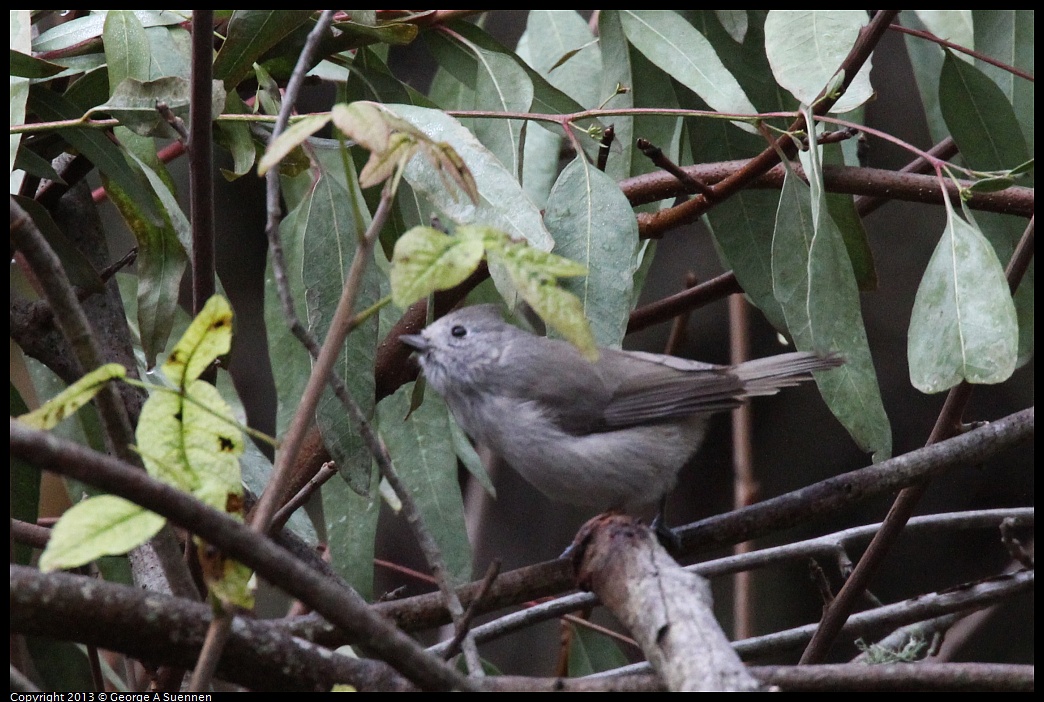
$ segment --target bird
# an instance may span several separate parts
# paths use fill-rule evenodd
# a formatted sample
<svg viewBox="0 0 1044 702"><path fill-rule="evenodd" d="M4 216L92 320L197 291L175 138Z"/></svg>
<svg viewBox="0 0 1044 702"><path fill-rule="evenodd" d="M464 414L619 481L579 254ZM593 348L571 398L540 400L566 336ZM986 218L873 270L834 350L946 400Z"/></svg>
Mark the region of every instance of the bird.
<svg viewBox="0 0 1044 702"><path fill-rule="evenodd" d="M533 486L553 500L602 511L633 511L662 502L675 485L679 471L700 448L709 415L733 409L749 397L764 396L812 379L812 372L834 369L844 362L838 355L792 352L732 365L717 365L652 353L601 348L596 362L589 361L569 342L535 335L505 321L496 304L467 306L438 319L417 334L399 336L400 341L413 348L428 384L444 399L457 423L475 441L499 456Z"/></svg>

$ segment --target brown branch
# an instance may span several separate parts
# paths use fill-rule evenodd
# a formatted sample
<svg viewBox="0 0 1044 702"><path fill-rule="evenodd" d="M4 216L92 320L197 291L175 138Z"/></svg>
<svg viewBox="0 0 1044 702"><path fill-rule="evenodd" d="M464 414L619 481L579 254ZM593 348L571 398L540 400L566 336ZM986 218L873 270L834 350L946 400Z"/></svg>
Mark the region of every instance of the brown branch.
<svg viewBox="0 0 1044 702"><path fill-rule="evenodd" d="M237 521L171 486L159 482L121 461L44 432L29 429L12 418L10 429L10 453L34 465L85 482L108 492L131 500L204 538L207 542L256 571L258 575L311 607L329 621L355 637L358 644L380 656L423 689L470 689L470 682L439 659L425 651L383 617L379 616L356 594L326 579L286 550Z"/></svg>
<svg viewBox="0 0 1044 702"><path fill-rule="evenodd" d="M743 292L736 279L734 274L730 271L702 284L697 285L634 310L630 315L626 333L630 334L671 319L681 314L735 293Z"/></svg>
<svg viewBox="0 0 1044 702"><path fill-rule="evenodd" d="M490 564L483 579L479 583L478 590L473 601L469 604L467 609L456 624L454 636L448 643L441 655L444 659L449 660L460 652L461 645L465 637L469 635L472 621L486 597L501 568L501 563L499 559L494 559Z"/></svg>
<svg viewBox="0 0 1044 702"><path fill-rule="evenodd" d="M192 313L199 314L208 299L214 295L216 288L216 273L214 231L214 208L212 119L213 10L197 10L192 13L191 64L191 93L189 135L189 193L192 236ZM217 369L209 369L204 379L214 383Z"/></svg>
<svg viewBox="0 0 1044 702"><path fill-rule="evenodd" d="M948 160L957 154L959 150L952 137L947 137L926 152L931 156L940 160ZM859 214L865 216L890 200L884 196L860 196L855 199L855 205ZM922 156L918 156L900 169L897 173L912 174L923 174L933 172L933 165Z"/></svg>
<svg viewBox="0 0 1044 702"><path fill-rule="evenodd" d="M914 172L834 165L823 165L824 186L827 192L867 196L895 200L941 205L945 203L939 180L933 175L924 175ZM966 203L971 209L1031 217L1034 212L1034 188L1014 186L1004 190L990 193L972 192ZM664 173L650 173L621 181L620 186L632 206L680 196L687 193L674 176ZM708 185L713 185L715 192L735 174L743 170L749 162L740 160L683 167L682 171ZM786 172L782 165L776 165L744 183L746 188L780 190ZM640 236L655 238L667 230L653 220L639 216ZM969 188L974 181L959 180L959 186L947 180L945 186L952 201L960 197L960 188ZM791 167L798 175L805 176L800 164L792 163ZM946 153L945 144L940 144L940 153ZM917 158L909 167L916 168Z"/></svg>
<svg viewBox="0 0 1044 702"><path fill-rule="evenodd" d="M714 190L708 186L702 181L677 165L666 156L661 149L645 139L639 138L636 142L636 147L656 166L675 178L688 194L701 194L710 201L715 198Z"/></svg>
<svg viewBox="0 0 1044 702"><path fill-rule="evenodd" d="M105 360L88 320L60 261L28 214L11 197L10 202L10 228L12 245L20 251L32 269L45 295L58 327L71 347L81 376L86 370L93 370L103 365ZM130 422L126 409L113 385L107 383L97 395L97 403L107 439L113 451L127 462L140 465L140 461L130 448L134 440Z"/></svg>
<svg viewBox="0 0 1044 702"><path fill-rule="evenodd" d="M849 691L902 692L915 691L984 692L1031 692L1034 688L1034 666L991 663L943 663L919 662L915 664L868 665L862 664L808 665L792 666L757 666L750 669L751 674L765 684L776 685L784 691Z"/></svg>
<svg viewBox="0 0 1044 702"><path fill-rule="evenodd" d="M63 573L44 574L32 568L12 565L10 578L11 598L11 632L93 645L151 663L187 667L193 665L213 615L208 605L95 579ZM240 618L232 631L217 668L219 678L257 690L327 691L336 683L350 683L362 691L406 691L416 689L384 662L338 655L287 634L270 621Z"/></svg>
<svg viewBox="0 0 1044 702"><path fill-rule="evenodd" d="M874 666L847 664L799 666L750 666L749 673L764 685L778 687L782 691L819 691L836 693L840 690L879 691L955 691L1030 692L1034 690L1034 666L990 663L936 663L923 662L916 664L898 664ZM484 691L501 692L661 692L666 690L656 676L648 671L618 675L578 678L547 678L512 676L489 677L481 684Z"/></svg>
<svg viewBox="0 0 1044 702"><path fill-rule="evenodd" d="M751 691L757 688L714 616L709 583L699 576L684 570L668 555L649 528L624 515L613 514L596 517L582 527L574 543L577 578L583 588L593 591L637 640L649 661L671 691Z"/></svg>

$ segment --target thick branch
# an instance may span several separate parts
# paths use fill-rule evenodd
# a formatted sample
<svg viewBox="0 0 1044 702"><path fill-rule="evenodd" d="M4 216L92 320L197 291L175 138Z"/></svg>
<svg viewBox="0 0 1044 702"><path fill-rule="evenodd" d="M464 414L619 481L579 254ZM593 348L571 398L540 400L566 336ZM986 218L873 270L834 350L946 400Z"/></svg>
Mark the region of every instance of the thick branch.
<svg viewBox="0 0 1044 702"><path fill-rule="evenodd" d="M12 419L10 430L11 454L43 468L77 479L133 501L202 537L225 553L257 571L258 575L302 601L344 630L353 634L361 646L376 653L424 689L469 689L469 681L443 662L420 648L415 642L369 608L359 596L322 577L287 551L225 514L210 508L189 495L158 481L120 461L41 431L29 429Z"/></svg>
<svg viewBox="0 0 1044 702"><path fill-rule="evenodd" d="M937 176L902 171L835 165L823 165L824 187L828 192L885 198L895 200L942 205L945 201ZM619 185L633 206L684 195L689 191L670 173L656 172L623 180ZM1001 191L989 193L974 192L966 204L973 209L1030 217L1034 212L1034 188L1013 186ZM706 184L715 185L727 180L748 166L750 161L739 160L683 167L682 171ZM749 180L744 187L756 189L781 189L785 173L784 167L780 164ZM655 217L639 217L640 236L652 238L660 237L666 230ZM945 183L951 201L960 200L959 187L950 181ZM799 163L790 163L796 173L804 177L804 172ZM961 180L960 188L971 187L973 181ZM671 223L673 227L694 220L694 218Z"/></svg>
<svg viewBox="0 0 1044 702"><path fill-rule="evenodd" d="M671 691L753 691L758 685L749 675L714 616L709 583L701 577L682 569L659 544L651 530L632 518L617 514L593 518L581 530L573 547L579 551L577 559L577 578L584 588L593 591L637 640L649 661Z"/></svg>
<svg viewBox="0 0 1044 702"><path fill-rule="evenodd" d="M11 632L77 642L124 653L145 662L185 667L192 667L212 617L212 609L206 605L117 584L64 573L43 574L33 568L11 565ZM232 629L218 667L220 678L258 690L328 691L334 683L350 683L362 691L407 691L416 689L384 662L338 655L283 632L270 622L241 618Z"/></svg>

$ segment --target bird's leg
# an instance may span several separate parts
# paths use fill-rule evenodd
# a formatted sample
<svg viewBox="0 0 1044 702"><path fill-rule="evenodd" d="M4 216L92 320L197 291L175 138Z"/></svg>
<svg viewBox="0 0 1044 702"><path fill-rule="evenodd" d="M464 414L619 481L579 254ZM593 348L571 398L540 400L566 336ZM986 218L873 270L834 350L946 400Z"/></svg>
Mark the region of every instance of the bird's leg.
<svg viewBox="0 0 1044 702"><path fill-rule="evenodd" d="M660 501L657 513L651 523L650 527L656 535L662 546L670 552L675 553L681 551L681 542L678 536L665 524L665 514L667 498L666 494Z"/></svg>

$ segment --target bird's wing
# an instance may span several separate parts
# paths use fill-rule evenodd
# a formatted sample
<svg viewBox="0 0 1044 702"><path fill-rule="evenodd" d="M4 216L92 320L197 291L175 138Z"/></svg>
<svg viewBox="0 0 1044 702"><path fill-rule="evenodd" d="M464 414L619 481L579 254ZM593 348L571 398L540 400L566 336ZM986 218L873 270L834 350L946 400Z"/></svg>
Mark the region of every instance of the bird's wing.
<svg viewBox="0 0 1044 702"><path fill-rule="evenodd" d="M605 426L611 429L680 418L696 414L706 414L732 409L747 397L773 394L781 388L795 385L810 378L810 372L835 367L841 363L839 358L800 352L759 359L734 366L717 366L656 355L625 352L605 352L599 363L606 377L620 378L604 411Z"/></svg>

